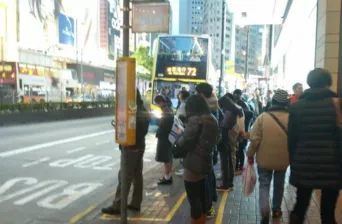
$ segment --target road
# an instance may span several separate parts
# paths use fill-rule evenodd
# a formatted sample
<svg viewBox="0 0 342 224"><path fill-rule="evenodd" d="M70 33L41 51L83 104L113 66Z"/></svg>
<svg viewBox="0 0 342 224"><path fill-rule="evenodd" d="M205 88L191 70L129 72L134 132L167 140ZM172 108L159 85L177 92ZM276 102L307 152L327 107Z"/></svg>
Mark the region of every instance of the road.
<svg viewBox="0 0 342 224"><path fill-rule="evenodd" d="M120 165L120 151L114 141L114 130L110 123L112 117L97 118L57 122L7 127L0 128L0 210L1 224L48 224L69 223L78 214L103 201L106 196L114 191L118 182L117 175ZM144 159L144 171L155 166L154 155L156 141L153 133L149 133L147 137L147 147Z"/></svg>

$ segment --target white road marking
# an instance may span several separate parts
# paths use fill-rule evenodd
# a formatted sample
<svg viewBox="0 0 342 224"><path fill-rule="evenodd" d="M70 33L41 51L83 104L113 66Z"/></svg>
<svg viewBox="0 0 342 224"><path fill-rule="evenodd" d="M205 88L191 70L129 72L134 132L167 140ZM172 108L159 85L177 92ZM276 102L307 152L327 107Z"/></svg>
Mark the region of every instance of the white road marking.
<svg viewBox="0 0 342 224"><path fill-rule="evenodd" d="M108 141L98 142L96 144L97 146L110 143L109 139Z"/></svg>
<svg viewBox="0 0 342 224"><path fill-rule="evenodd" d="M34 165L38 165L39 164L50 160L50 159L49 157L45 157L43 158L32 162L22 165L22 167L26 168Z"/></svg>
<svg viewBox="0 0 342 224"><path fill-rule="evenodd" d="M151 162L153 160L145 158L142 160L145 162Z"/></svg>
<svg viewBox="0 0 342 224"><path fill-rule="evenodd" d="M38 150L41 149L57 145L68 143L85 139L90 138L96 137L98 136L107 134L112 133L115 131L113 130L106 130L108 131L104 131L90 134L86 135L83 135L75 137L59 140L45 143L27 147L11 150L0 153L0 157L4 158L14 156L20 154Z"/></svg>
<svg viewBox="0 0 342 224"><path fill-rule="evenodd" d="M68 155L69 154L76 152L81 151L87 148L85 147L81 147L77 148L67 151Z"/></svg>

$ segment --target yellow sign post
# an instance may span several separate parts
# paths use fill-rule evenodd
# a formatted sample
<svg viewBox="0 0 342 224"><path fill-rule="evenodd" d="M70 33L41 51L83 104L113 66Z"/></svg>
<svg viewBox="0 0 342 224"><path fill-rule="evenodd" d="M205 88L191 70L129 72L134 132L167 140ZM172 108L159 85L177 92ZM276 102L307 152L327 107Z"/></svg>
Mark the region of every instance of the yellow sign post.
<svg viewBox="0 0 342 224"><path fill-rule="evenodd" d="M115 120L115 130L116 128L115 137L116 143L117 143L123 146L128 146L135 145L136 137L136 113L137 109L136 100L136 87L135 76L136 62L134 58L124 57L117 60L116 83Z"/></svg>

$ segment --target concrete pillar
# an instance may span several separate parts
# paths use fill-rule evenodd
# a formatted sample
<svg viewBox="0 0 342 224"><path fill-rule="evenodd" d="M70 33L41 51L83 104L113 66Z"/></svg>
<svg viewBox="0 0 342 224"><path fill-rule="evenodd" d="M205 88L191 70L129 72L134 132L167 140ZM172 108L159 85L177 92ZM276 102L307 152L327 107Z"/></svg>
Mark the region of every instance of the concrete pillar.
<svg viewBox="0 0 342 224"><path fill-rule="evenodd" d="M342 38L342 33L340 32L342 23L341 22L342 17L341 14L341 0L318 0L317 7L317 20L316 43L316 52L315 67L321 67L327 69L332 73L333 77L333 90L338 91L342 95L342 45L340 45Z"/></svg>

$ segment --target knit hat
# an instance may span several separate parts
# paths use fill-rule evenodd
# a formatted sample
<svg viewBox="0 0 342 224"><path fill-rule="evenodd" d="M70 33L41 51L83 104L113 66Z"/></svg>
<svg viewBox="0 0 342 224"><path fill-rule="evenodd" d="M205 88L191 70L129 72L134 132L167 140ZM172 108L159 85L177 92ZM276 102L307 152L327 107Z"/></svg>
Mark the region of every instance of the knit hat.
<svg viewBox="0 0 342 224"><path fill-rule="evenodd" d="M289 95L287 91L280 89L278 89L274 94L272 98L273 101L275 101L280 104L287 104L289 101Z"/></svg>

